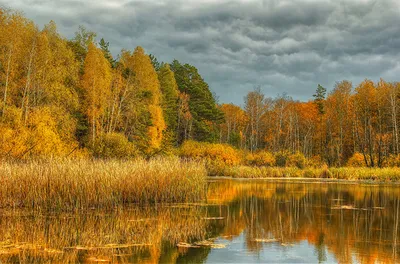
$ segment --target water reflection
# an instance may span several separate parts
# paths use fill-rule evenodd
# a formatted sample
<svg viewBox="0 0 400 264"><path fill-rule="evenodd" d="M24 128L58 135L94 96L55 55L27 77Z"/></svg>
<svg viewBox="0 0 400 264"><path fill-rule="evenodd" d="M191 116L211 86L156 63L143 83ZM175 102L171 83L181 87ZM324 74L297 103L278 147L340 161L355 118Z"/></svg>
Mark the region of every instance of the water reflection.
<svg viewBox="0 0 400 264"><path fill-rule="evenodd" d="M153 263L157 262L166 263L245 262L298 262L383 263L398 261L399 206L400 186L339 184L335 183L301 183L250 181L219 180L210 182L206 201L198 204L179 204L164 206L139 208L135 207L120 209L110 212L89 211L82 214L65 214L59 215L3 211L0 218L0 262L35 262L39 263L52 262L76 262Z"/></svg>

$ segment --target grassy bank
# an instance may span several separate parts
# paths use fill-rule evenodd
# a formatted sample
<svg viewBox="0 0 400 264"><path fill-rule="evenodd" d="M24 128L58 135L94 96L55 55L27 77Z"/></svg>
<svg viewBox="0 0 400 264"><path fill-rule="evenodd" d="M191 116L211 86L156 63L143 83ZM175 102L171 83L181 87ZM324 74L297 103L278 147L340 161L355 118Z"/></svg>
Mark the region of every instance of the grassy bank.
<svg viewBox="0 0 400 264"><path fill-rule="evenodd" d="M124 161L55 160L41 161L32 161L24 163L0 163L0 208L14 207L21 208L36 208L62 210L97 208L112 208L119 205L134 203L179 202L187 202L196 201L204 197L207 173L203 165L196 162L183 162L176 158L163 159Z"/></svg>
<svg viewBox="0 0 400 264"><path fill-rule="evenodd" d="M224 176L236 178L330 178L334 179L357 180L391 181L400 181L400 168L396 167L388 168L355 168L351 167L335 168L321 167L323 168L306 168L302 169L294 167L262 167L240 166L229 166L217 169L212 168L214 176L216 171L220 172L218 176Z"/></svg>

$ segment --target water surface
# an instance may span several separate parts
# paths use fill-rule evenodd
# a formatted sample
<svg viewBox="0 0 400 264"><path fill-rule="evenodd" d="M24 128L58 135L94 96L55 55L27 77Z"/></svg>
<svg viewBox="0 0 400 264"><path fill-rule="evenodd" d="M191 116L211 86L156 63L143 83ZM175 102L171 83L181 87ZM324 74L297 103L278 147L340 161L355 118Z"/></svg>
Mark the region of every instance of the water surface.
<svg viewBox="0 0 400 264"><path fill-rule="evenodd" d="M279 181L214 179L209 181L207 200L193 204L176 204L140 207L131 206L108 211L91 210L78 213L46 213L4 210L0 212L0 263L44 263L48 262L71 263L215 263L226 262L249 263L255 262L272 263L382 263L398 262L399 217L400 187L396 185L350 184L326 182L295 182Z"/></svg>

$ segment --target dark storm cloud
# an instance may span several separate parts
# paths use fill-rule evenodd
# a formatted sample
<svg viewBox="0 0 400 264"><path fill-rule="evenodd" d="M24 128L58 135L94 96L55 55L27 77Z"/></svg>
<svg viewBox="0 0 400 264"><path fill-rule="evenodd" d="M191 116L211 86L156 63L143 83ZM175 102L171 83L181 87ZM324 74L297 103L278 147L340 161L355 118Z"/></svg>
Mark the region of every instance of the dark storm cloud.
<svg viewBox="0 0 400 264"><path fill-rule="evenodd" d="M122 48L132 49L139 44L163 61L175 59L195 65L222 102L242 103L243 96L255 86L260 84L268 97L286 92L296 99L305 100L310 99L318 83L330 88L338 81L347 79L356 84L365 78L376 80L382 77L390 81L400 80L400 6L396 0L323 0L319 1L305 0L266 0L262 1L228 0L218 1L204 0L194 1L174 0L152 1L122 0L83 1L73 0L15 0L4 4L23 11L41 26L52 19L57 22L60 32L72 38L80 23L98 34L99 38L103 37L111 43L113 53L117 54Z"/></svg>

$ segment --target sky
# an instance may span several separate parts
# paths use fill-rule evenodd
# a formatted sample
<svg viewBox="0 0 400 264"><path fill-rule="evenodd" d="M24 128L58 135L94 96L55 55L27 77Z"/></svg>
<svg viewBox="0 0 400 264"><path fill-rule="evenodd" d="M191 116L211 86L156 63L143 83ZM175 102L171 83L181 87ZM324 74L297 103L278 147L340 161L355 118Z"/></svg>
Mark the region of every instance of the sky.
<svg viewBox="0 0 400 264"><path fill-rule="evenodd" d="M400 81L400 1L394 0L224 0L217 1L205 0L139 0L0 0L0 4L24 12L26 16L36 22L41 27L52 19L56 22L60 33L71 39L80 24L97 33L98 39L103 38L110 43L112 53L116 55L123 49L133 50L138 45L157 57L159 61L170 62L174 59L196 66L210 88L217 95L219 103L230 103L243 104L243 97L259 85L266 96L273 97L286 93L294 99L303 101L310 100L319 83L331 91L337 81L352 80L354 87L366 78L376 81L382 78L388 81Z"/></svg>

